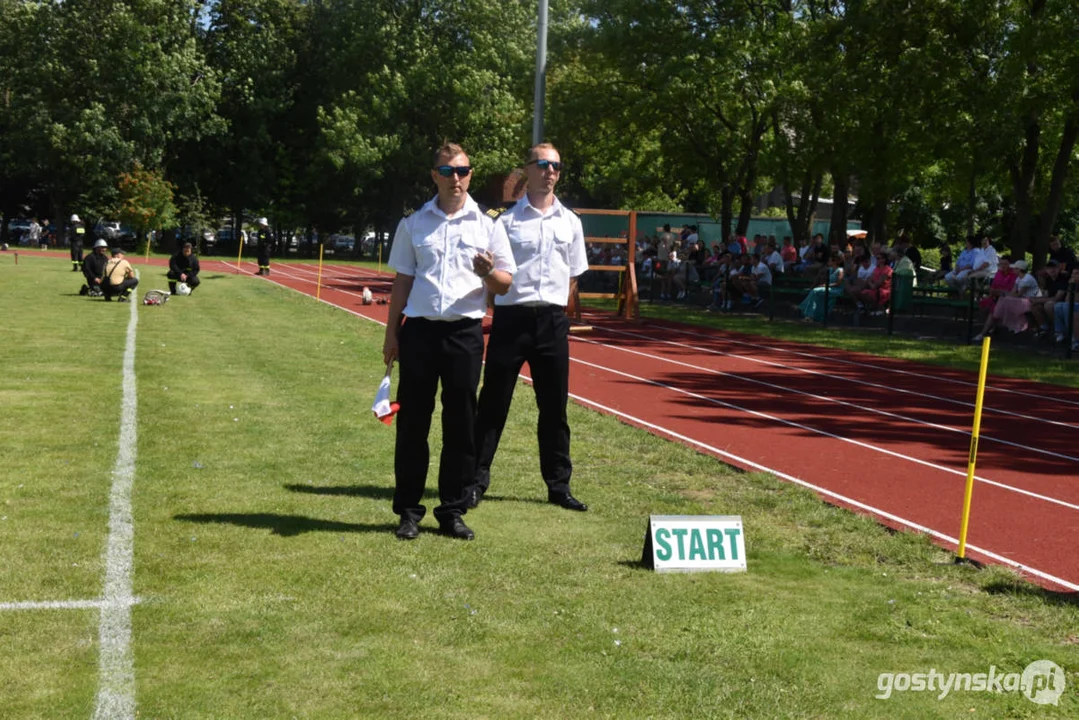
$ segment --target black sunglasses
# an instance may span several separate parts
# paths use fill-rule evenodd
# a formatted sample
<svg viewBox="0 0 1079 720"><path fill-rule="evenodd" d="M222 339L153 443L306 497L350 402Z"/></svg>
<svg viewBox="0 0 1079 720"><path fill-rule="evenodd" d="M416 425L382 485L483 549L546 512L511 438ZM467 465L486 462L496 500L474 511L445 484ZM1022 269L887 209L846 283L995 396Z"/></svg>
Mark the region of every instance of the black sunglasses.
<svg viewBox="0 0 1079 720"><path fill-rule="evenodd" d="M559 161L553 161L545 159L536 159L528 162L527 164L535 164L541 171L545 171L549 167L556 172L560 172L563 164Z"/></svg>
<svg viewBox="0 0 1079 720"><path fill-rule="evenodd" d="M459 177L466 177L472 172L472 168L469 166L454 166L444 165L435 168L440 175L447 178L452 177L455 173Z"/></svg>

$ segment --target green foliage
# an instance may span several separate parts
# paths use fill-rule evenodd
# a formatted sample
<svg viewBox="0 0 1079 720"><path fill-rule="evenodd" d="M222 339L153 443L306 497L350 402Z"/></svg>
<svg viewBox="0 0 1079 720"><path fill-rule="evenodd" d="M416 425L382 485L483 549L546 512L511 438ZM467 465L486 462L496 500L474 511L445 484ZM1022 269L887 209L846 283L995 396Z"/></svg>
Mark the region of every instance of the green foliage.
<svg viewBox="0 0 1079 720"><path fill-rule="evenodd" d="M140 236L153 229L169 227L175 224L178 211L173 199L173 186L158 173L144 169L139 165L132 171L121 175L117 183L120 201L118 212L119 218L139 231Z"/></svg>

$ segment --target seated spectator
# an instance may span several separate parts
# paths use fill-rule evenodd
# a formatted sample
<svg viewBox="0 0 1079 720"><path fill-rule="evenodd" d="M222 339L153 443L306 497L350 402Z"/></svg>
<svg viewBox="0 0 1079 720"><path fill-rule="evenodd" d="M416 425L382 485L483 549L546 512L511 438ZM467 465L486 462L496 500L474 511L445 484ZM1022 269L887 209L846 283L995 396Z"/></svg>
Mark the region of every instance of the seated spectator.
<svg viewBox="0 0 1079 720"><path fill-rule="evenodd" d="M844 293L854 301L858 303L858 295L861 291L865 290L869 279L873 275L874 268L869 255L865 254L860 259L859 263L852 273L845 274L844 281Z"/></svg>
<svg viewBox="0 0 1079 720"><path fill-rule="evenodd" d="M999 257L988 234L982 236L969 278L975 278L982 279L994 277L998 271L999 267Z"/></svg>
<svg viewBox="0 0 1079 720"><path fill-rule="evenodd" d="M953 268L953 260L951 247L946 242L941 244L939 251L940 255L940 267L928 275L927 279L930 284L934 284L943 280L948 273L952 272Z"/></svg>
<svg viewBox="0 0 1079 720"><path fill-rule="evenodd" d="M102 286L105 301L111 301L114 297L118 297L119 302L127 302L131 294L138 285L138 280L131 265L124 257L124 251L120 248L113 248L112 257L106 264Z"/></svg>
<svg viewBox="0 0 1079 720"><path fill-rule="evenodd" d="M1025 260L1019 260L1011 265L1019 276L1012 291L1007 295L1000 297L979 338L991 333L994 327L1002 325L1015 333L1024 332L1028 326L1027 316L1032 306L1032 301L1041 297L1041 290L1034 276L1028 272L1028 267Z"/></svg>
<svg viewBox="0 0 1079 720"><path fill-rule="evenodd" d="M80 291L80 295L88 295L92 297L99 297L104 294L103 284L106 265L109 261L108 252L108 243L104 239L100 239L95 242L91 254L84 260L82 269L86 282Z"/></svg>
<svg viewBox="0 0 1079 720"><path fill-rule="evenodd" d="M1010 257L999 258L998 270L991 280L987 294L979 302L979 306L986 314L986 319L982 331L972 339L976 341L982 340L985 335L991 333L995 323L996 308L1002 299L1015 294L1014 289L1019 279L1018 274L1011 266ZM1026 325L1024 308L1023 330ZM1023 268L1025 273L1026 265L1023 261Z"/></svg>
<svg viewBox="0 0 1079 720"><path fill-rule="evenodd" d="M1050 259L1044 269L1045 278L1042 296L1031 299L1031 314L1037 326L1035 336L1040 337L1049 333L1052 329L1051 322L1056 304L1065 300L1068 292L1069 278L1057 261Z"/></svg>
<svg viewBox="0 0 1079 720"><path fill-rule="evenodd" d="M1059 235L1052 235L1049 241L1049 258L1055 260L1063 268L1063 272L1068 275L1078 267L1075 252L1069 247L1062 245Z"/></svg>
<svg viewBox="0 0 1079 720"><path fill-rule="evenodd" d="M1064 342L1067 330L1069 307L1072 311L1072 331L1071 346L1072 350L1079 350L1079 298L1073 306L1070 295L1073 290L1069 289L1064 299L1056 303L1053 310L1055 335L1056 343ZM1079 287L1079 267L1070 274L1070 285Z"/></svg>
<svg viewBox="0 0 1079 720"><path fill-rule="evenodd" d="M731 310L731 300L728 286L731 273L736 272L735 259L731 253L727 252L720 255L714 267L715 271L711 284L712 302L706 309L714 311L722 309Z"/></svg>
<svg viewBox="0 0 1079 720"><path fill-rule="evenodd" d="M785 267L784 262L780 253L777 249L774 241L769 241L766 247L766 255L764 260L772 274L773 278L779 278L785 273Z"/></svg>
<svg viewBox="0 0 1079 720"><path fill-rule="evenodd" d="M730 300L735 300L742 296L749 297L747 289L749 285L753 283L754 260L752 255L746 254L742 254L735 262L734 267L729 275L728 288L728 296Z"/></svg>
<svg viewBox="0 0 1079 720"><path fill-rule="evenodd" d="M965 287L968 278L974 268L974 263L977 257L976 242L975 236L971 235L966 238L964 250L960 254L952 271L945 274L944 279L945 283L950 287L954 289L960 289Z"/></svg>
<svg viewBox="0 0 1079 720"><path fill-rule="evenodd" d="M836 254L829 259L829 273L826 283L810 290L807 296L798 307L806 321L823 322L827 314L830 314L838 298L842 293L844 273L844 255ZM827 292L827 302L824 301Z"/></svg>
<svg viewBox="0 0 1079 720"><path fill-rule="evenodd" d="M824 243L824 236L820 233L816 233L812 239L812 243L808 256L808 264L804 271L808 276L822 278L826 270L830 253L830 247Z"/></svg>
<svg viewBox="0 0 1079 720"><path fill-rule="evenodd" d="M886 251L881 250L877 258L877 264L871 275L865 282L864 289L854 294L860 310L867 310L874 314L883 314L887 308L891 295L893 270L889 264Z"/></svg>
<svg viewBox="0 0 1079 720"><path fill-rule="evenodd" d="M755 307L760 307L764 302L763 294L770 290L773 278L770 269L759 254L753 254L752 259L752 269L748 276L741 276L741 291L748 296Z"/></svg>
<svg viewBox="0 0 1079 720"><path fill-rule="evenodd" d="M783 242L783 246L780 252L785 267L793 267L798 261L798 250L794 247L792 239L790 236L785 236Z"/></svg>
<svg viewBox="0 0 1079 720"><path fill-rule="evenodd" d="M736 235L732 233L728 237L726 249L732 256L737 257L743 254L743 246Z"/></svg>
<svg viewBox="0 0 1079 720"><path fill-rule="evenodd" d="M917 287L918 280L915 266L912 260L906 254L905 250L899 246L889 251L889 257L893 265L894 274L898 276L912 277L912 287Z"/></svg>
<svg viewBox="0 0 1079 720"><path fill-rule="evenodd" d="M179 252L170 258L168 277L170 293L175 296L178 282L186 283L192 293L201 282L198 276L200 271L198 256L193 254L193 245L189 242L185 242Z"/></svg>

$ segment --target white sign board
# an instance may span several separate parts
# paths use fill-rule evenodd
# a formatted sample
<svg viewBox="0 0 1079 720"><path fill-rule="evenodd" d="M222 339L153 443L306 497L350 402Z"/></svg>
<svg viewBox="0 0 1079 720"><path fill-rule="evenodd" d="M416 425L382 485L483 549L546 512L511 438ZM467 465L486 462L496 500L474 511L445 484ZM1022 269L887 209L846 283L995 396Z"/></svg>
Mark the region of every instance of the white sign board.
<svg viewBox="0 0 1079 720"><path fill-rule="evenodd" d="M642 561L648 567L658 572L683 571L714 571L735 572L747 570L743 527L741 516L664 516L652 515L650 519Z"/></svg>

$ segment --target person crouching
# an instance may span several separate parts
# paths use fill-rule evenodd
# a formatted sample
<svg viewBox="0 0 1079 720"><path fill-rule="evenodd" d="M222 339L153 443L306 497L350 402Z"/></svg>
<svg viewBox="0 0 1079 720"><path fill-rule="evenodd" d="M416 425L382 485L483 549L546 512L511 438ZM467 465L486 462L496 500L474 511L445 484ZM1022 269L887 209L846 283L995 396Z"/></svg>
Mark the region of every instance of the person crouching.
<svg viewBox="0 0 1079 720"><path fill-rule="evenodd" d="M180 251L171 257L169 263L169 271L167 275L170 294L177 295L177 282L185 283L189 288L193 292L200 283L198 275L200 271L199 260L193 252L193 244L185 241Z"/></svg>
<svg viewBox="0 0 1079 720"><path fill-rule="evenodd" d="M104 274L105 278L102 284L106 301L110 301L115 297L119 297L119 302L126 302L138 284L138 280L131 265L124 257L123 249L115 248L112 252L112 256L106 265Z"/></svg>

